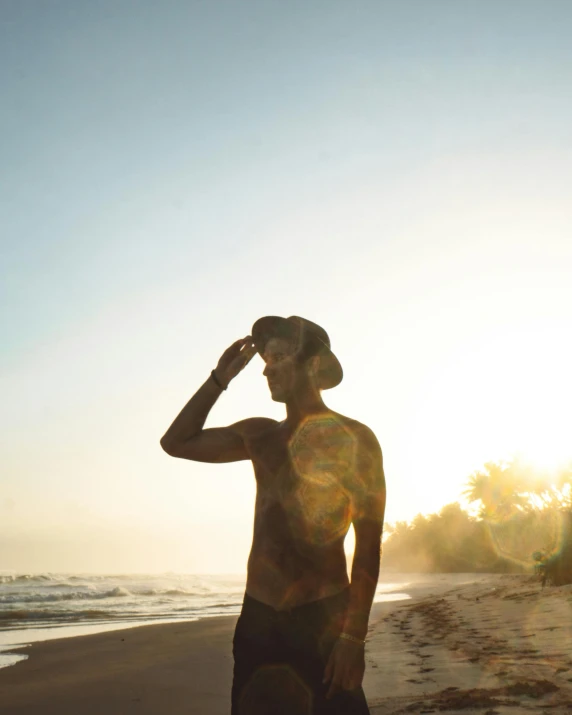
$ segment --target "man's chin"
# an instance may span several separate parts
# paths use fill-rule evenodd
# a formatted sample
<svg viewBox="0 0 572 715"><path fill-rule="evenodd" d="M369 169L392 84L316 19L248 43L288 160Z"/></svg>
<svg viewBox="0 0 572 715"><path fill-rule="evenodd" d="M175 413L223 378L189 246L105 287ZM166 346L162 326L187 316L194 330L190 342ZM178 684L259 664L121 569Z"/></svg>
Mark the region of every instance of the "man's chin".
<svg viewBox="0 0 572 715"><path fill-rule="evenodd" d="M276 402L282 403L286 402L285 397L282 393L277 390L272 391L271 389L270 393L271 395L271 399Z"/></svg>

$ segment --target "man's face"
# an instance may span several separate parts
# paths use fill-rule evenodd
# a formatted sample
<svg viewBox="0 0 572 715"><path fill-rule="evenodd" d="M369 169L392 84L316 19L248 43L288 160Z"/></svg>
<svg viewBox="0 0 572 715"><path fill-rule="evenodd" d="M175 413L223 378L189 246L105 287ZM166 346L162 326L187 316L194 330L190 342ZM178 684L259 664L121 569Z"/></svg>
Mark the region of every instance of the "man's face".
<svg viewBox="0 0 572 715"><path fill-rule="evenodd" d="M267 343L262 356L266 364L263 374L267 379L273 401L286 402L300 385L300 380L305 374L304 365L297 361L294 352L296 347L292 342L278 338L272 338Z"/></svg>

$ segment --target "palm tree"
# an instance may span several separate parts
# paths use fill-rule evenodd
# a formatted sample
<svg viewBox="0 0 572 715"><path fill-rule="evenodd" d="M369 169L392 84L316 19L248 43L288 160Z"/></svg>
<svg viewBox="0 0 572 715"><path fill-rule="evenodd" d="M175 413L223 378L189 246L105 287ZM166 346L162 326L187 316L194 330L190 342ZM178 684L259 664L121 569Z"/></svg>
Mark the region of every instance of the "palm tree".
<svg viewBox="0 0 572 715"><path fill-rule="evenodd" d="M489 462L484 465L484 470L475 472L469 479L467 487L462 494L470 502L481 501L480 517L492 521L501 521L513 515L516 511L520 511L526 504L528 499L521 494L522 484L518 471L514 469L514 462L510 464Z"/></svg>
<svg viewBox="0 0 572 715"><path fill-rule="evenodd" d="M514 458L510 463L486 463L483 470L475 472L470 478L462 495L470 502L480 501L481 505L479 516L487 526L499 553L510 558L528 562L531 556L539 565L544 581L557 585L572 582L572 464L556 472L541 472ZM543 548L527 556L522 552L535 542ZM516 549L517 541L521 542L521 549Z"/></svg>

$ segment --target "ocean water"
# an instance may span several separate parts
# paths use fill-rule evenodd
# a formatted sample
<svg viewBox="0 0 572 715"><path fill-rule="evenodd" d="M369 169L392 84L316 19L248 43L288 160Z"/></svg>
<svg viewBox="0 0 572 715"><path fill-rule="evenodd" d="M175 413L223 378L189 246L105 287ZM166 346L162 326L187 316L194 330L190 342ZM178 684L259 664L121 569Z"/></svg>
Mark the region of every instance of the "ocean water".
<svg viewBox="0 0 572 715"><path fill-rule="evenodd" d="M9 574L0 572L0 629L61 625L80 622L109 621L153 620L169 618L190 619L206 615L221 615L235 613L244 592L245 576L202 576L167 574L159 575L129 575L33 574Z"/></svg>
<svg viewBox="0 0 572 715"><path fill-rule="evenodd" d="M0 572L0 667L10 665L27 656L9 654L10 647L37 641L111 630L133 626L177 620L195 620L200 618L224 615L235 615L239 613L245 588L245 575L187 575L170 573L157 575L109 575L44 573L38 574L24 574ZM408 598L407 594L397 592L407 584L393 578L391 583L379 583L375 601Z"/></svg>

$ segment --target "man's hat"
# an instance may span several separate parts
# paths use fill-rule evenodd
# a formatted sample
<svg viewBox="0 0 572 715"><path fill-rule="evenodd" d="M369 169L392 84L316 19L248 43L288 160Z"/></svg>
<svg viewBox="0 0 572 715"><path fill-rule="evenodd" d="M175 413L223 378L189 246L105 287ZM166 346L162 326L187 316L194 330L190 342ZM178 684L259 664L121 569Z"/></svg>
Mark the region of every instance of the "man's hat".
<svg viewBox="0 0 572 715"><path fill-rule="evenodd" d="M323 389L329 389L335 387L342 381L343 371L340 363L331 350L329 336L322 327L310 321L297 316L292 316L285 318L274 316L266 316L257 320L252 327L251 335L257 351L262 355L264 351L266 344L270 338L279 338L293 341L297 346L297 351L308 357L316 355L320 357L320 367L317 375L319 387Z"/></svg>

